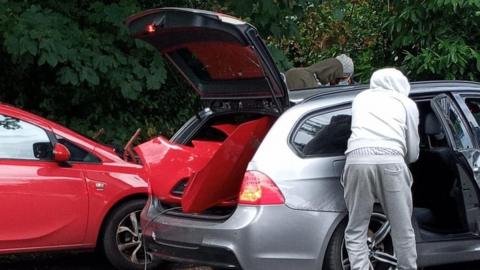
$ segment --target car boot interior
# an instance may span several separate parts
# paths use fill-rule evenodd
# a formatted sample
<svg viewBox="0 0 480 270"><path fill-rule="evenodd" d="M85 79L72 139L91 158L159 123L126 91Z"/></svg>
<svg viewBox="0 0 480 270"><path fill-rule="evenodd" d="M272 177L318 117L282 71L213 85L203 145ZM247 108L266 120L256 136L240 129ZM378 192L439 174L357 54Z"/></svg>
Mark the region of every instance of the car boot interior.
<svg viewBox="0 0 480 270"><path fill-rule="evenodd" d="M420 153L418 161L410 165L410 169L414 179L412 189L414 208L414 215L420 228L429 232L440 234L453 234L466 232L467 230L463 201L461 190L461 184L457 174L456 165L456 158L454 152L448 145L444 131L437 117L431 109L429 102L419 102L418 106L420 114L420 119L419 130L421 139L420 148Z"/></svg>

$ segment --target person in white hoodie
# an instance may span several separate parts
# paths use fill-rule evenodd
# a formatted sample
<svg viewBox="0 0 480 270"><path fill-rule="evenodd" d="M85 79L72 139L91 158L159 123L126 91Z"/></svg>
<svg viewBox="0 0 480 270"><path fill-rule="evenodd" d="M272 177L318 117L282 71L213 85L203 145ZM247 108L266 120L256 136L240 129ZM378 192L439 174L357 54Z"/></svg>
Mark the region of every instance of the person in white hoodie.
<svg viewBox="0 0 480 270"><path fill-rule="evenodd" d="M391 233L394 249L397 259L397 268L401 270L408 269L417 269L416 262L417 256L416 251L415 236L411 221L412 213L412 203L411 186L413 180L407 164L417 161L419 150L419 141L418 128L419 114L416 104L408 97L410 90L410 85L407 78L398 70L393 68L385 68L374 72L370 81L370 89L363 91L355 97L352 107L352 117L351 134L346 152L346 163L343 174L342 181L344 188L344 196L349 214L349 219L345 233L345 240L349 258L351 270L364 270L373 269L369 259L369 251L367 241L368 226L375 202L379 202L391 225Z"/></svg>

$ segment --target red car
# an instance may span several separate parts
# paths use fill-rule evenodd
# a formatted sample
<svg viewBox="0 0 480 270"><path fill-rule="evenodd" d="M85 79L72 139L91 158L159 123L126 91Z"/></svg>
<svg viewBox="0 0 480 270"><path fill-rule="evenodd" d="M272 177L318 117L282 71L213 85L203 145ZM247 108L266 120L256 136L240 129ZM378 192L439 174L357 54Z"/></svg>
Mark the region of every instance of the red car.
<svg viewBox="0 0 480 270"><path fill-rule="evenodd" d="M147 196L147 184L144 179L142 166L119 154L113 148L102 145L53 122L11 106L0 104L0 217L0 254L72 249L90 249L101 247L112 264L121 269L142 269L145 259L139 222L139 214L145 203ZM150 266L154 266L159 262L153 262Z"/></svg>

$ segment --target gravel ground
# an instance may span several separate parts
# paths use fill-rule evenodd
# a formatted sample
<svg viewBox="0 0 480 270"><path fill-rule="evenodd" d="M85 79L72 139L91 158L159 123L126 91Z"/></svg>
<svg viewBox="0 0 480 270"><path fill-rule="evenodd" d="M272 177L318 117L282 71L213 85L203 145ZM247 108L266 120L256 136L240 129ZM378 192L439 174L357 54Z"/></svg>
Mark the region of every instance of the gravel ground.
<svg viewBox="0 0 480 270"><path fill-rule="evenodd" d="M6 255L0 257L0 270L66 270L116 270L111 266L110 266L104 257L92 252L58 252L60 253L38 254ZM458 270L476 270L480 269L480 262L474 263L450 265L439 267L426 268L425 270L449 270L453 269ZM160 268L162 270L212 270L211 268L207 267L187 265L179 265L177 264Z"/></svg>

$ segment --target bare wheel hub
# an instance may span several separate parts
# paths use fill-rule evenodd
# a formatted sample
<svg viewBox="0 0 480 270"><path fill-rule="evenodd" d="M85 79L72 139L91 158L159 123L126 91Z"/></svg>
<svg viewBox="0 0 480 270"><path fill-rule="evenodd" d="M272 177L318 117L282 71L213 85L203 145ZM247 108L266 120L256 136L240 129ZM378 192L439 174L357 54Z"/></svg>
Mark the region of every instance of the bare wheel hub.
<svg viewBox="0 0 480 270"><path fill-rule="evenodd" d="M373 213L370 221L367 238L367 244L369 251L369 258L371 265L375 269L389 270L396 269L397 261L393 250L392 241L390 235L391 226L385 215L380 213ZM350 265L344 239L342 246L341 256L343 270L350 270Z"/></svg>
<svg viewBox="0 0 480 270"><path fill-rule="evenodd" d="M117 246L120 252L124 257L131 262L137 264L145 264L145 262L151 262L152 258L150 253L145 256L142 239L142 233L140 225L140 210L138 210L129 214L122 219L117 228L116 233L116 240Z"/></svg>

